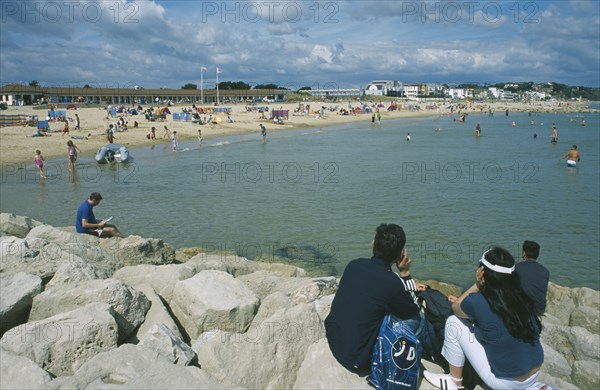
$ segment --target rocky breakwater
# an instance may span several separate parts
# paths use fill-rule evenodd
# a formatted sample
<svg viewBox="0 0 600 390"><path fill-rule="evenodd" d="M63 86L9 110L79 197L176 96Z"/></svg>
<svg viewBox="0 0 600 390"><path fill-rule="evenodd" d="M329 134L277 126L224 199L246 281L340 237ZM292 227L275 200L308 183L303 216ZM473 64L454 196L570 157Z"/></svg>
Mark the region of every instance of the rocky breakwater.
<svg viewBox="0 0 600 390"><path fill-rule="evenodd" d="M326 389L369 388L365 379L348 372L332 358L325 338L323 324L339 281L332 277L308 277L304 271L291 265L255 262L232 255L203 253L193 247L177 252L162 240L137 237L102 239L74 233L72 228L58 228L11 214L0 215L0 388L56 389L63 388L217 388ZM597 389L600 385L599 292L585 288L568 288L550 285L543 338L546 359L543 368L543 379L560 389ZM431 388L423 381L421 388Z"/></svg>

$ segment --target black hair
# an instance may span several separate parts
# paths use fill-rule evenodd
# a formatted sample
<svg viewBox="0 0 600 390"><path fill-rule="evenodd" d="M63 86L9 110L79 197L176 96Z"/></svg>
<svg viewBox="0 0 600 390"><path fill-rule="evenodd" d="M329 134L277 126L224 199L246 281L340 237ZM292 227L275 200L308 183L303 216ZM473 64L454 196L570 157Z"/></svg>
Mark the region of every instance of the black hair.
<svg viewBox="0 0 600 390"><path fill-rule="evenodd" d="M406 237L402 227L395 224L382 224L377 227L374 240L373 251L374 256L385 260L390 263L397 261L400 257L406 242Z"/></svg>
<svg viewBox="0 0 600 390"><path fill-rule="evenodd" d="M540 246L537 242L525 240L522 247L523 250L527 259L537 259L539 256Z"/></svg>
<svg viewBox="0 0 600 390"><path fill-rule="evenodd" d="M91 200L99 201L103 199L100 193L96 192L93 192L89 197L90 201Z"/></svg>
<svg viewBox="0 0 600 390"><path fill-rule="evenodd" d="M509 274L496 272L482 264L484 268L484 276L485 282L481 291L489 304L492 311L499 315L511 336L526 341L533 341L538 339L542 329L539 317L534 314L534 304L531 298L521 288L520 279L516 271ZM503 248L493 247L485 254L485 258L490 264L509 268L514 266L515 262L511 254Z"/></svg>

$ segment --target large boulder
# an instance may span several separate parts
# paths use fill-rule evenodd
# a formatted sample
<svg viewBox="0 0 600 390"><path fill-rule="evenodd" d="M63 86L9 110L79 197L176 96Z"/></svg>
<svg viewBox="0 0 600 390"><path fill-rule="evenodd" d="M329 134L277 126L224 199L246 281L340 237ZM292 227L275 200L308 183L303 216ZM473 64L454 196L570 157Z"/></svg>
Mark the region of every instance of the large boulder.
<svg viewBox="0 0 600 390"><path fill-rule="evenodd" d="M195 352L177 336L165 325L161 323L155 323L141 338L138 345L155 351L161 356L165 358L174 364L186 366L191 364L196 356Z"/></svg>
<svg viewBox="0 0 600 390"><path fill-rule="evenodd" d="M30 320L39 320L95 302L107 303L113 307L119 330L120 341L124 341L144 320L145 316L151 305L149 300L139 291L115 279L105 279L101 280L92 280L70 285L59 285L48 289L34 298L30 316Z"/></svg>
<svg viewBox="0 0 600 390"><path fill-rule="evenodd" d="M140 265L124 267L118 270L113 274L112 278L120 280L134 287L138 288L143 285L148 285L152 287L156 293L168 302L172 299L173 289L178 282L192 277L197 273L194 268L190 266L187 264L149 265Z"/></svg>
<svg viewBox="0 0 600 390"><path fill-rule="evenodd" d="M195 339L206 330L215 329L244 332L251 322L258 308L260 301L243 283L224 272L208 270L201 272L189 279L178 282L175 286L173 297L170 306L178 321L184 328L190 338Z"/></svg>
<svg viewBox="0 0 600 390"><path fill-rule="evenodd" d="M240 276L238 279L242 281L261 299L277 291L282 292L290 297L294 303L307 303L312 302L326 295L334 294L337 290L337 280L333 277L307 278L309 277L283 277L268 271L259 271L246 275Z"/></svg>
<svg viewBox="0 0 600 390"><path fill-rule="evenodd" d="M298 390L305 389L338 389L342 390L349 389L362 389L367 390L372 388L368 383L365 378L351 372L338 363L332 354L326 339L321 339L309 346L297 374L293 388Z"/></svg>
<svg viewBox="0 0 600 390"><path fill-rule="evenodd" d="M584 360L586 361L576 361L573 366L573 383L577 385L580 389L585 390L595 390L600 388L600 362L594 361Z"/></svg>
<svg viewBox="0 0 600 390"><path fill-rule="evenodd" d="M172 246L166 243L162 239L148 238L143 238L139 236L133 235L118 241L117 257L124 266L129 266L143 264L150 264L157 265L174 263L175 259L175 251Z"/></svg>
<svg viewBox="0 0 600 390"><path fill-rule="evenodd" d="M124 344L118 348L99 354L80 367L72 376L57 378L52 382L53 387L68 389L224 389L223 385L211 379L205 371L197 367L175 365L152 350L131 344Z"/></svg>
<svg viewBox="0 0 600 390"><path fill-rule="evenodd" d="M24 273L18 273L11 276L0 277L0 336L6 331L27 321L34 297L42 291L42 280L37 276Z"/></svg>
<svg viewBox="0 0 600 390"><path fill-rule="evenodd" d="M91 280L108 278L109 276L106 271L99 268L94 263L89 263L80 258L79 256L74 255L62 260L51 280L47 283L47 287L62 285L72 284Z"/></svg>
<svg viewBox="0 0 600 390"><path fill-rule="evenodd" d="M135 287L142 292L151 303L151 307L146 314L144 322L138 328L130 341L131 342L136 343L139 341L139 337L143 335L151 329L156 324L160 324L167 327L177 338L182 338L182 335L177 324L176 324L161 298L154 290L151 286L143 284Z"/></svg>
<svg viewBox="0 0 600 390"><path fill-rule="evenodd" d="M16 355L0 347L0 389L37 389L46 388L51 381L51 377L49 373L41 368L34 362L28 358Z"/></svg>
<svg viewBox="0 0 600 390"><path fill-rule="evenodd" d="M218 254L200 253L185 262L188 265L194 267L196 273L207 270L215 270L225 272L237 277L241 275L245 275L253 272L257 270L255 263L245 258L233 255L225 254Z"/></svg>
<svg viewBox="0 0 600 390"><path fill-rule="evenodd" d="M28 233L31 229L41 224L41 222L36 221L26 216L18 216L12 213L0 213L0 232L2 232L6 235L19 237L20 238L24 238Z"/></svg>
<svg viewBox="0 0 600 390"><path fill-rule="evenodd" d="M34 321L21 325L6 332L0 341L2 347L12 353L32 360L39 366L56 376L71 375L77 368L97 354L117 347L118 331L112 307L106 304L94 303L79 309L64 313L39 321Z"/></svg>
<svg viewBox="0 0 600 390"><path fill-rule="evenodd" d="M548 288L546 313L558 318L562 324L568 325L570 320L570 315L576 307L575 301L572 296L572 289L554 284L555 283L549 283Z"/></svg>
<svg viewBox="0 0 600 390"><path fill-rule="evenodd" d="M66 253L58 246L50 244L48 241L38 238L27 238L23 239L12 236L0 237L0 274L5 275L9 275L21 272L37 275L44 280L50 279L55 273L59 263Z"/></svg>
<svg viewBox="0 0 600 390"><path fill-rule="evenodd" d="M221 331L206 332L192 346L198 355L199 364L219 381L230 381L237 387L256 389L291 389L296 380L296 374L302 363L307 350L310 345L324 337L324 328L312 304L300 304L279 311L259 324L252 324L246 333L229 333Z"/></svg>

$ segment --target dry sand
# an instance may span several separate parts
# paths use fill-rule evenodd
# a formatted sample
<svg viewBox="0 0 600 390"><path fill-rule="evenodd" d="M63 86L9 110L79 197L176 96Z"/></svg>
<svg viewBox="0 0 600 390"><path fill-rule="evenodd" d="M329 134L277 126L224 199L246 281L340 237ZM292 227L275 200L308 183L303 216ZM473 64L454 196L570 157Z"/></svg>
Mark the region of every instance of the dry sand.
<svg viewBox="0 0 600 390"><path fill-rule="evenodd" d="M224 105L232 108L231 116L236 122L227 124L225 114L217 114L222 120L220 124L208 125L200 125L189 122L175 122L170 114L164 122L148 122L143 115L129 115L127 119L129 123L129 131L115 133L115 142L123 144L132 149L137 147L159 143L170 143L170 139L162 139L163 126L167 125L171 131L177 131L179 141L197 139L198 129L202 129L203 138L208 139L212 137L248 133L256 133L257 143L261 141L259 124L264 123L269 133L286 129L309 127L322 127L360 121L370 122L371 114L363 114L343 116L326 110L323 118L316 118L313 114L306 116L296 116L292 114L299 103L270 104L270 110L283 108L289 110L291 117L282 125L273 124L269 119L260 119L261 114L256 112L246 112L244 104ZM24 126L12 126L0 128L0 165L15 163L33 164L34 152L39 149L46 160L62 159L66 161L67 151L66 143L71 136L84 137L91 133L90 139L73 139L74 143L81 149L80 157L92 158L100 148L107 143L105 131L116 119L107 119L106 109L97 108L82 108L67 111L67 117L74 119L77 112L81 121L81 131L74 130L74 121L70 123L70 135L61 136L63 124L59 122L51 122L50 127L53 132L50 137L31 137L36 131L36 127ZM579 112L584 106L571 103L568 108L557 102L549 102L529 104L504 103L475 104L465 112L480 112L483 107L485 113L490 105L498 115L508 108L511 112L520 111ZM442 102L439 109L425 109L430 103L420 103L421 111L410 111L407 106L414 103L402 103L402 109L397 111L387 111L390 101L383 103L385 107L381 109L383 127L388 120L401 118L421 116L450 115L450 112ZM37 115L41 119L45 119L47 108L15 107L10 106L8 110L2 111L0 115L13 114ZM348 103L332 103L310 102L312 113L322 106L348 108ZM152 126L156 127L157 140L153 141L146 138ZM181 111L185 107L190 109L190 105L175 105L170 108L172 113ZM137 128L132 127L135 120L140 124ZM352 102L353 107L359 106L359 102Z"/></svg>

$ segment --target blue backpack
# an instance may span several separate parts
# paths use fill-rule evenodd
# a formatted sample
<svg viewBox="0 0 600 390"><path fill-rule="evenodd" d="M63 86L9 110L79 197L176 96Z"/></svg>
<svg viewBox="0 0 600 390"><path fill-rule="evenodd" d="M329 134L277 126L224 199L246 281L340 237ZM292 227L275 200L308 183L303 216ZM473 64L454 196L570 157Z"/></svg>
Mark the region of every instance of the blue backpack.
<svg viewBox="0 0 600 390"><path fill-rule="evenodd" d="M382 322L372 355L371 372L368 378L370 384L378 389L392 390L393 389L417 389L422 351L422 346L418 339L411 329L401 320L393 316L388 314Z"/></svg>

